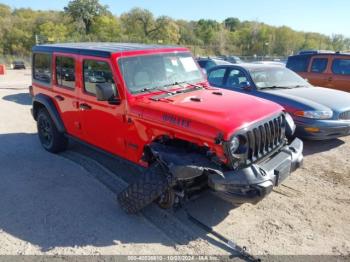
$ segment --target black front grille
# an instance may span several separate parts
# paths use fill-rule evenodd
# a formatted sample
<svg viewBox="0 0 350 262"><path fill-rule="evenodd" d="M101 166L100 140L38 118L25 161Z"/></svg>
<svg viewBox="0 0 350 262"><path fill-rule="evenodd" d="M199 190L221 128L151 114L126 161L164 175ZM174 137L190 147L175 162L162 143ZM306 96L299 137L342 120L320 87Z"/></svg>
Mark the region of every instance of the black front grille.
<svg viewBox="0 0 350 262"><path fill-rule="evenodd" d="M265 157L278 148L284 143L285 139L285 134L286 120L283 114L268 121L262 123L249 129L245 134L247 150L246 153L246 163L248 164L253 163Z"/></svg>
<svg viewBox="0 0 350 262"><path fill-rule="evenodd" d="M346 111L340 114L339 117L340 120L350 120L350 110L348 111Z"/></svg>

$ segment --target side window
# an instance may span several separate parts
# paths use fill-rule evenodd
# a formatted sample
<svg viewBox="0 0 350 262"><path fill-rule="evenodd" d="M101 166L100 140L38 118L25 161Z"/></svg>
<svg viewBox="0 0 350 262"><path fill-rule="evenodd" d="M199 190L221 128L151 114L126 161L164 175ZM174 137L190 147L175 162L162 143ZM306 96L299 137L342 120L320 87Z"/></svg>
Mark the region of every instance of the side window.
<svg viewBox="0 0 350 262"><path fill-rule="evenodd" d="M246 76L243 72L239 70L233 69L229 74L226 85L228 87L241 88L245 85L247 84L248 80Z"/></svg>
<svg viewBox="0 0 350 262"><path fill-rule="evenodd" d="M51 80L51 54L37 53L35 53L33 57L33 79L46 84L50 84Z"/></svg>
<svg viewBox="0 0 350 262"><path fill-rule="evenodd" d="M213 67L217 66L216 65L214 62L209 60L210 61L207 61L205 68L207 71Z"/></svg>
<svg viewBox="0 0 350 262"><path fill-rule="evenodd" d="M310 58L309 56L293 56L295 57L290 57L288 58L287 67L288 68L296 72L307 72L308 67Z"/></svg>
<svg viewBox="0 0 350 262"><path fill-rule="evenodd" d="M113 78L113 74L111 69L108 63L106 62L94 60L84 60L83 65L83 66L84 88L87 93L94 95L96 95L96 85L100 83L112 83L114 87L114 90L116 90L115 85Z"/></svg>
<svg viewBox="0 0 350 262"><path fill-rule="evenodd" d="M57 84L58 86L65 87L73 89L75 88L75 62L74 58L61 56L62 57L56 57L56 74Z"/></svg>
<svg viewBox="0 0 350 262"><path fill-rule="evenodd" d="M332 70L334 74L345 75L350 75L350 59L336 59L333 61Z"/></svg>
<svg viewBox="0 0 350 262"><path fill-rule="evenodd" d="M225 68L221 68L219 69L214 70L209 74L208 78L209 82L213 85L219 85L219 86L223 84L224 77L225 77L226 70Z"/></svg>
<svg viewBox="0 0 350 262"><path fill-rule="evenodd" d="M311 72L316 73L322 73L326 70L328 62L328 59L326 58L314 58L311 67Z"/></svg>

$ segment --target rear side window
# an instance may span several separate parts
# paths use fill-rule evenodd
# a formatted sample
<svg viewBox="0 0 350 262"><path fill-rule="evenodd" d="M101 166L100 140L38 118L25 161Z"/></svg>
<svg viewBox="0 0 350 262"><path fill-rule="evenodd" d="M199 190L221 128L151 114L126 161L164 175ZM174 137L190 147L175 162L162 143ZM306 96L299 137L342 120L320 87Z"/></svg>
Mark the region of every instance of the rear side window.
<svg viewBox="0 0 350 262"><path fill-rule="evenodd" d="M220 86L223 85L223 81L225 76L226 70L225 68L222 68L218 69L211 71L208 77L209 82L213 85L215 86L216 85Z"/></svg>
<svg viewBox="0 0 350 262"><path fill-rule="evenodd" d="M312 63L311 70L311 72L316 73L322 73L326 70L328 62L328 59L326 58L315 58Z"/></svg>
<svg viewBox="0 0 350 262"><path fill-rule="evenodd" d="M51 80L51 54L36 53L33 57L33 79L46 84L50 84Z"/></svg>
<svg viewBox="0 0 350 262"><path fill-rule="evenodd" d="M350 59L336 59L333 61L332 70L334 74L343 75L350 75Z"/></svg>
<svg viewBox="0 0 350 262"><path fill-rule="evenodd" d="M309 56L294 56L288 58L287 67L288 68L296 72L307 72L309 62L310 58Z"/></svg>
<svg viewBox="0 0 350 262"><path fill-rule="evenodd" d="M94 60L84 60L83 65L84 70L83 74L84 80L84 88L87 93L94 95L96 95L96 85L100 83L110 83L114 84L113 76L112 71L108 63L106 62Z"/></svg>
<svg viewBox="0 0 350 262"><path fill-rule="evenodd" d="M75 88L75 63L74 58L61 56L62 57L57 56L59 57L56 57L56 73L57 85L63 87L65 87L73 89Z"/></svg>

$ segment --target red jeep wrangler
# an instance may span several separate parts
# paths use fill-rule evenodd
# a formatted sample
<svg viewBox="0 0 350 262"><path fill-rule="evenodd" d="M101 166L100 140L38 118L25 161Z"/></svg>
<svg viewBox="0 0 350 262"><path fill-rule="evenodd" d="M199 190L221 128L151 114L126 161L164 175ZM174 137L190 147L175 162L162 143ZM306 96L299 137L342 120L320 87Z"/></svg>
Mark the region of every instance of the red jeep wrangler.
<svg viewBox="0 0 350 262"><path fill-rule="evenodd" d="M299 139L294 139L289 145L287 137L292 137L295 127L292 118L277 104L251 96L229 91L213 88L209 85L188 49L179 47L112 43L77 43L71 44L42 45L33 47L32 86L33 103L32 114L37 123L39 138L46 151L57 153L67 148L68 138L74 138L145 167L145 172L136 183L130 185L117 197L121 205L127 213L134 213L156 200L161 207L167 208L204 190L210 189L221 198L235 204L256 203L267 195L301 164L303 144Z"/></svg>

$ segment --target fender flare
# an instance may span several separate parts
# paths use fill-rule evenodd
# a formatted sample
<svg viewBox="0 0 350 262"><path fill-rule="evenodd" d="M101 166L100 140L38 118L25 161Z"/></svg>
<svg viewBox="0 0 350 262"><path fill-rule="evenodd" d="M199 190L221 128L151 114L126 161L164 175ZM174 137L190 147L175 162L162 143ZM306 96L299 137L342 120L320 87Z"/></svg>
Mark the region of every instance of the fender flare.
<svg viewBox="0 0 350 262"><path fill-rule="evenodd" d="M37 104L40 104L44 106L48 112L50 116L57 128L59 132L64 133L66 132L63 122L55 105L51 98L49 96L42 94L37 94L33 99L33 108L32 110L34 119L37 120L37 116L39 107L38 108Z"/></svg>

